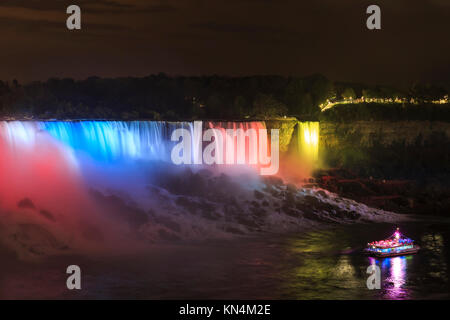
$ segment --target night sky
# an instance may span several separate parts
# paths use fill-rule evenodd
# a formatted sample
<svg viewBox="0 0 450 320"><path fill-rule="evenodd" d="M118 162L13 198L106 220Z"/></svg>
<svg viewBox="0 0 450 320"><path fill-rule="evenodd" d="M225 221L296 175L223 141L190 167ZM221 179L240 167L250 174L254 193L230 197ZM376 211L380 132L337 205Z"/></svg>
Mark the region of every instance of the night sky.
<svg viewBox="0 0 450 320"><path fill-rule="evenodd" d="M262 74L273 74L301 76L319 72L334 80L375 83L404 84L419 81L431 82L450 81L450 0L444 0L316 0L312 1L288 0L94 0L1 0L0 5L0 80L17 79L22 82L45 80L50 77L69 77L80 79L95 75L103 77L140 76L161 72L173 75L202 75L215 74L235 76ZM82 31L70 31L66 29L66 7L71 4L78 4L82 10ZM382 30L371 31L366 28L366 7L371 4L378 4L382 11Z"/></svg>

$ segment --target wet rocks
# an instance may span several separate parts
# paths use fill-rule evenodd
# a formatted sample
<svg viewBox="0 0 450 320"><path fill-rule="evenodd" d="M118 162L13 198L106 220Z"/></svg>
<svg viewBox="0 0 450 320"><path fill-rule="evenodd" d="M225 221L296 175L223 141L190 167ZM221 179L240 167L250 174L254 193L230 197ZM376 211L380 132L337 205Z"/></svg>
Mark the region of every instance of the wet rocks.
<svg viewBox="0 0 450 320"><path fill-rule="evenodd" d="M36 208L33 202L28 198L24 198L17 203L17 207L23 209L34 209Z"/></svg>
<svg viewBox="0 0 450 320"><path fill-rule="evenodd" d="M148 217L147 213L143 210L135 206L126 203L123 199L118 196L114 195L105 195L100 192L95 190L91 190L90 194L97 202L97 203L103 207L105 212L107 212L117 219L127 222L129 226L133 228L137 228L147 223L148 221Z"/></svg>
<svg viewBox="0 0 450 320"><path fill-rule="evenodd" d="M53 222L57 221L56 220L53 214L46 210L41 210L40 209L39 214L48 220L52 221Z"/></svg>

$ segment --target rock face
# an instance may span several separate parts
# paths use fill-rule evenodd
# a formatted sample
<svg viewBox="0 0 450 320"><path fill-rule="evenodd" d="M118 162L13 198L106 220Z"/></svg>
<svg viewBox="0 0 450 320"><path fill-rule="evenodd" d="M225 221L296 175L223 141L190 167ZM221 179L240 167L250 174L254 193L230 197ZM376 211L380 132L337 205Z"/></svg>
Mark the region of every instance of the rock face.
<svg viewBox="0 0 450 320"><path fill-rule="evenodd" d="M298 123L298 120L269 120L265 122L267 129L279 129L279 142L280 152L287 152L295 134L295 130Z"/></svg>
<svg viewBox="0 0 450 320"><path fill-rule="evenodd" d="M358 147L389 146L397 144L412 145L424 145L432 139L438 136L446 137L450 140L450 123L446 122L416 121L359 121L346 123L330 122L320 121L320 126L319 143L320 149L335 148L340 148L348 144ZM265 125L267 129L280 129L280 151L283 152L287 151L298 133L296 129L301 121L289 119L290 120L266 120Z"/></svg>
<svg viewBox="0 0 450 320"><path fill-rule="evenodd" d="M398 122L376 121L372 122L366 121L359 122L341 123L320 122L320 155L325 164L329 166L346 168L360 174L390 177L410 177L443 174L449 173L448 162L450 158L450 123L421 121L404 121Z"/></svg>
<svg viewBox="0 0 450 320"><path fill-rule="evenodd" d="M431 138L436 135L442 135L450 138L450 123L444 122L416 121L401 121L397 122L383 121L356 121L358 122L342 123L320 122L320 148L339 148L348 143L353 143L355 147L371 147L379 145L388 146L400 143L406 145L422 145Z"/></svg>
<svg viewBox="0 0 450 320"><path fill-rule="evenodd" d="M447 214L450 207L450 165L450 123L423 121L359 121L347 123L320 122L320 157L325 167L345 169L352 173L352 178L336 176L327 172L322 173L322 187L329 189L340 194L377 207L398 212L432 214ZM403 187L392 189L394 185Z"/></svg>

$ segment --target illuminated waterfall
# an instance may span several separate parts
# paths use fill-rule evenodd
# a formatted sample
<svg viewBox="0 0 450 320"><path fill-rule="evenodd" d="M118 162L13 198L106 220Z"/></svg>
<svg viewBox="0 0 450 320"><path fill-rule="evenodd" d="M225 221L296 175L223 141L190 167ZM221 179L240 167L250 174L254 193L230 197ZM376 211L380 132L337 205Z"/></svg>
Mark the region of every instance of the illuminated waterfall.
<svg viewBox="0 0 450 320"><path fill-rule="evenodd" d="M252 155L258 154L259 129L266 129L265 123L260 121L252 121L250 122L207 122L205 127L209 128L222 130L221 131L224 138L226 135L226 130L230 129L237 130L241 130L244 132L250 132L247 130L253 130L256 138L254 147L249 141L249 137L246 138L245 145L245 157L248 161ZM237 142L236 138L233 138L234 149L233 153L235 157L238 153L237 147ZM224 141L225 146L227 141ZM268 144L269 147L269 141ZM223 156L226 157L226 155Z"/></svg>
<svg viewBox="0 0 450 320"><path fill-rule="evenodd" d="M319 122L298 122L297 136L298 140L298 151L300 156L312 164L316 164L319 158Z"/></svg>
<svg viewBox="0 0 450 320"><path fill-rule="evenodd" d="M81 122L39 122L39 127L60 142L76 151L84 152L97 160L104 160L109 161L133 159L158 160L170 160L170 135L173 130L180 127L191 127L191 123L178 123L139 121L128 122L116 121L83 121Z"/></svg>
<svg viewBox="0 0 450 320"><path fill-rule="evenodd" d="M30 148L34 146L36 138L37 128L36 123L32 122L11 121L13 122L0 121L0 145L3 144L11 148L17 149L24 148Z"/></svg>
<svg viewBox="0 0 450 320"><path fill-rule="evenodd" d="M137 121L128 122L118 121L75 121L71 122L59 121L38 122L26 121L14 121L10 122L0 121L0 144L5 143L11 148L31 148L35 146L38 139L49 139L64 146L70 151L76 153L83 153L98 161L139 160L155 160L170 161L170 152L175 143L169 140L171 133L177 128L185 128L193 132L193 122L171 122ZM298 122L295 135L297 140L297 151L301 158L313 163L318 162L319 138L319 122ZM203 122L204 128L229 129L253 129L257 132L266 127L265 122Z"/></svg>
<svg viewBox="0 0 450 320"><path fill-rule="evenodd" d="M211 228L201 220L185 218L191 216L190 204L185 205L180 195L187 195L194 198L217 199L218 203L211 211L228 210L228 197L245 201L235 210L247 214L247 199L253 195L253 189L262 187L258 171L267 164L244 162L237 166L215 165L205 168L206 164L190 167L176 166L172 163L171 153L179 141L171 142L171 136L175 129L187 129L193 137L210 128L222 130L230 129L253 130L261 133L260 129L266 129L266 122L217 122L85 121L0 121L0 224L23 225L35 225L62 239L73 247L84 247L85 234L97 233L95 225L114 247L129 235L129 229L135 226L137 221L143 225L147 219L157 219L146 212L153 212L159 217L170 215L182 228L187 224L185 236L189 238L193 234L203 234L204 229L196 227L197 220L214 234L217 229L215 219ZM295 143L296 134L303 153L312 158L317 158L318 138L318 123L289 123L289 130L284 131L286 144ZM277 173L282 179L290 177L308 177L299 167L305 163L304 158L295 156L292 163L285 166L283 174ZM150 239L161 237L153 227L161 224L155 220L147 224ZM257 148L248 141L245 145L245 157L249 160ZM276 165L289 162L287 147ZM26 233L24 239L30 239L33 246L35 239ZM210 146L210 141L203 141L203 148ZM257 142L259 148L266 135ZM17 250L29 252L18 245ZM207 192L211 182L214 188ZM72 239L81 243L72 244ZM308 165L304 172L310 172ZM218 186L217 197L214 190ZM90 249L91 242L85 246ZM220 189L224 182L224 189Z"/></svg>

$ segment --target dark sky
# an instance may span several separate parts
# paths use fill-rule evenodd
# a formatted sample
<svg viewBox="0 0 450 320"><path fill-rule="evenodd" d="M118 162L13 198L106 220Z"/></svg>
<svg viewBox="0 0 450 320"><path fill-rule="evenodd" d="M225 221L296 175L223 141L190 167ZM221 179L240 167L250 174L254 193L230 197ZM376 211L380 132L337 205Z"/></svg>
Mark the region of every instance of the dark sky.
<svg viewBox="0 0 450 320"><path fill-rule="evenodd" d="M404 84L416 81L450 81L450 0L380 0L374 1L354 0L189 0L0 0L0 79L9 80L15 78L22 82L33 80L44 80L50 77L71 77L79 79L94 75L105 77L130 76L144 76L152 73L165 72L172 75L197 75L210 74L233 75L274 74L303 76L314 73L322 73L333 80ZM382 10L382 31L370 31L366 29L366 7L371 4L378 4ZM76 4L82 8L82 31L68 31L66 27L66 6Z"/></svg>

